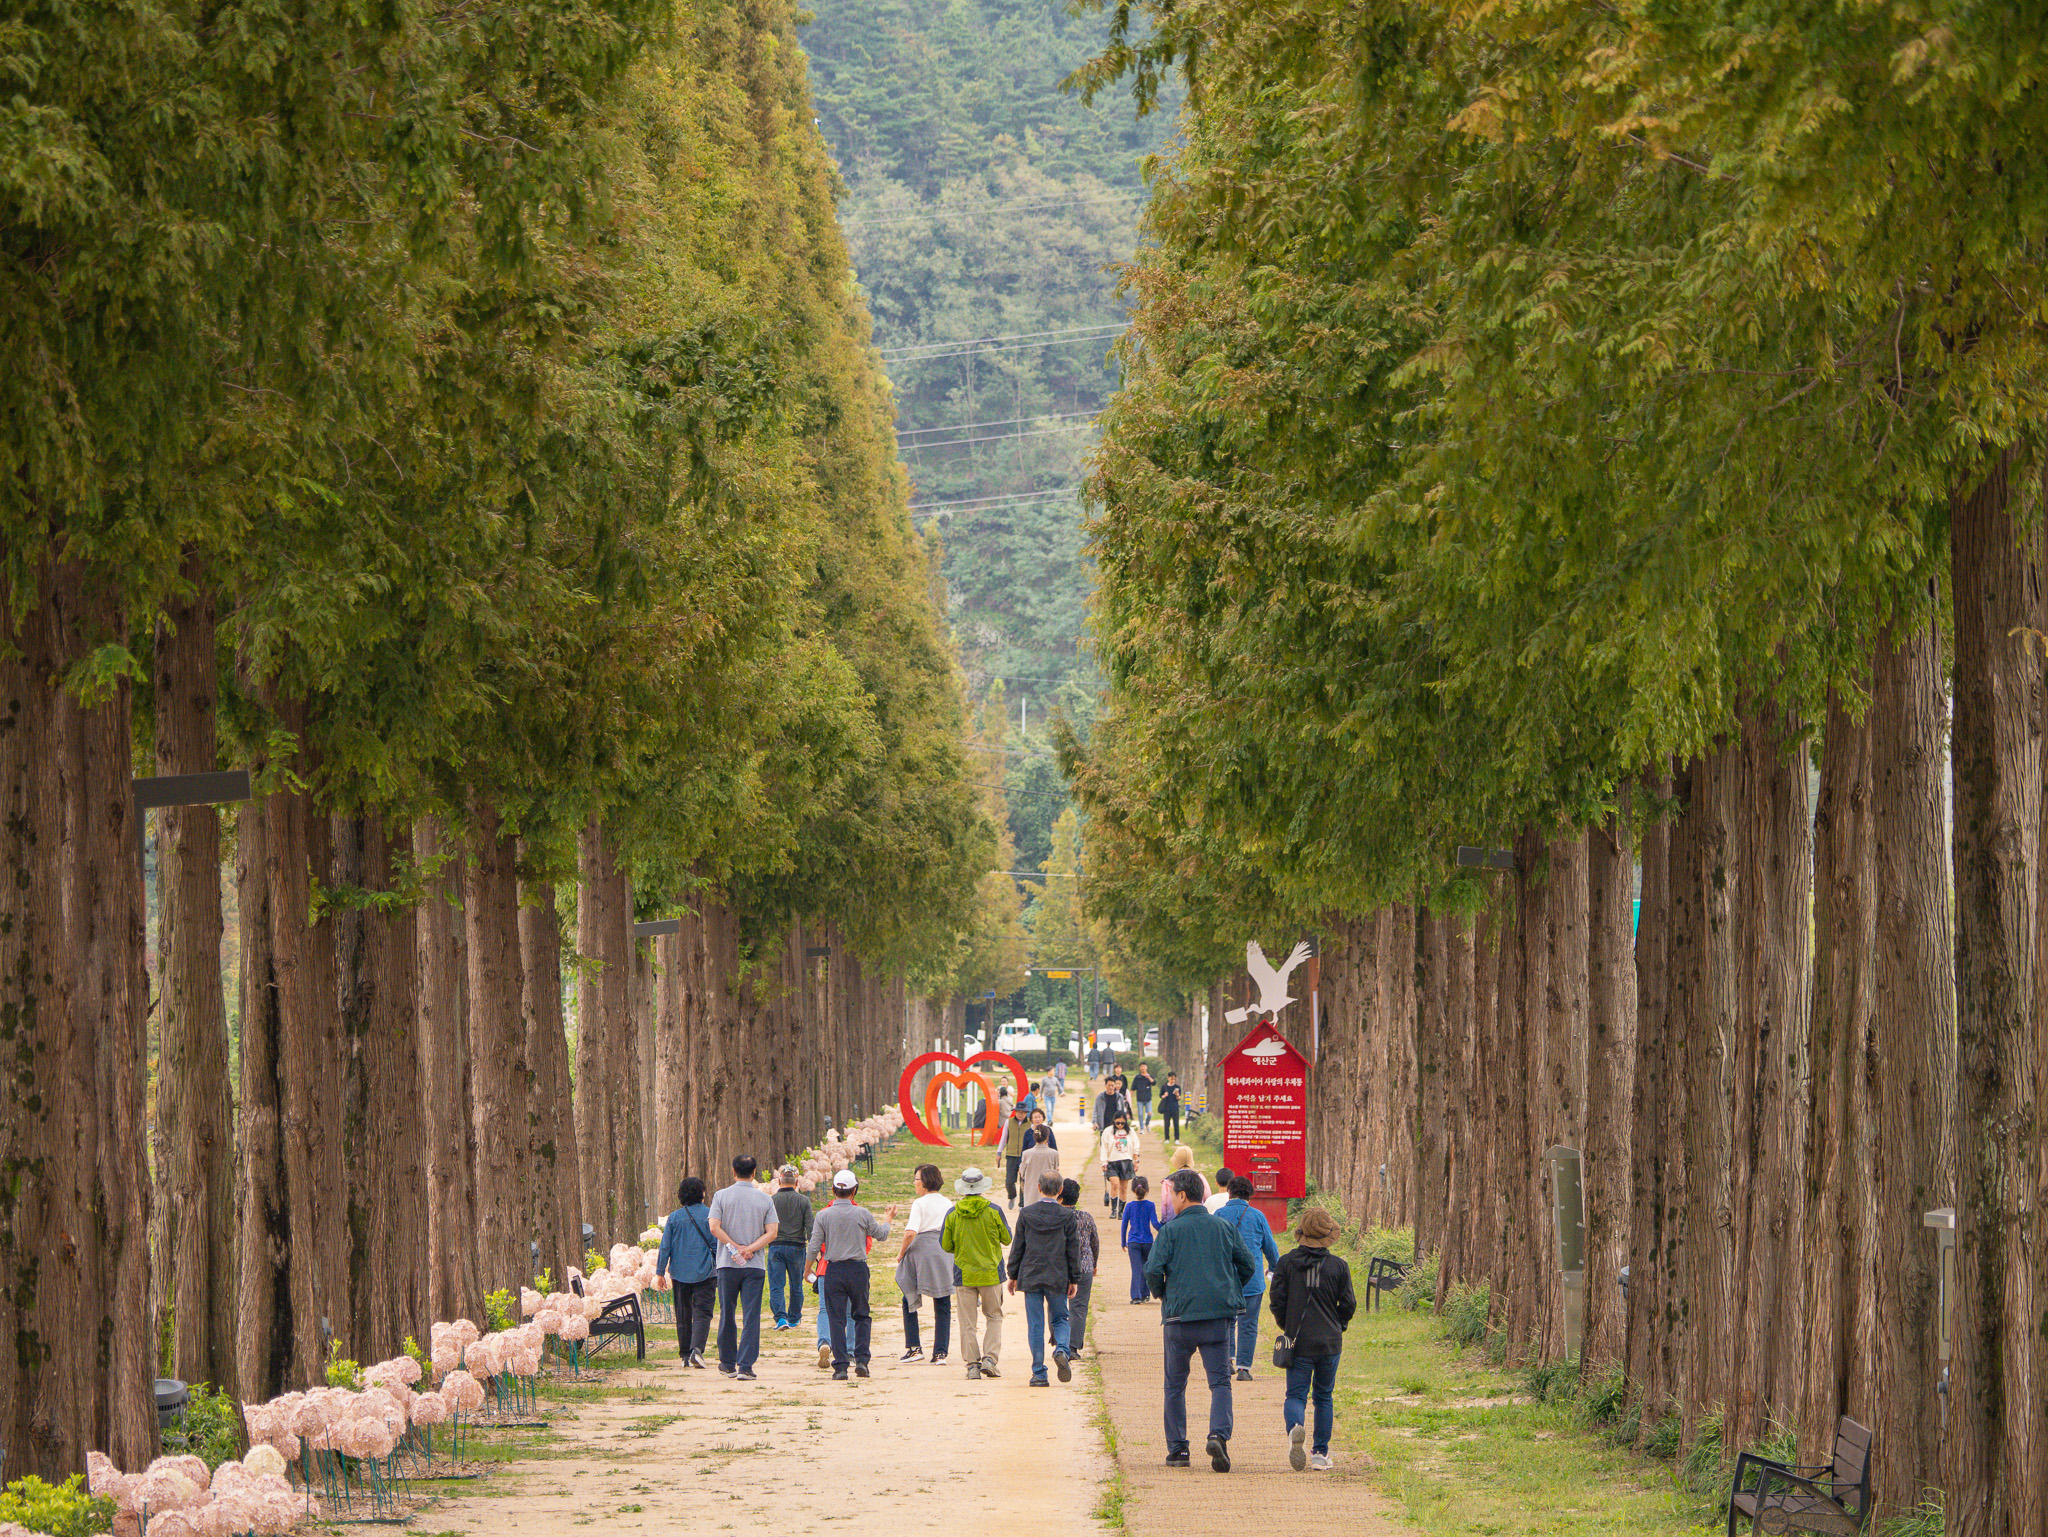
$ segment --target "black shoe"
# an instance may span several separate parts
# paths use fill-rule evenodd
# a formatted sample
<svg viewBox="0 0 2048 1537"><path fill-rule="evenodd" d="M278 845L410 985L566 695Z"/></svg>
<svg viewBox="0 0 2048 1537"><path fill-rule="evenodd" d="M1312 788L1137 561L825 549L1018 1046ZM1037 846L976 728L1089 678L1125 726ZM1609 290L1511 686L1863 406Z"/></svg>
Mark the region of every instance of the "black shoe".
<svg viewBox="0 0 2048 1537"><path fill-rule="evenodd" d="M1166 1466L1176 1468L1184 1468L1191 1467L1191 1456L1187 1450L1169 1451L1165 1460Z"/></svg>
<svg viewBox="0 0 2048 1537"><path fill-rule="evenodd" d="M924 1353L921 1347L913 1346L906 1349L899 1359L904 1362L909 1362L923 1359Z"/></svg>
<svg viewBox="0 0 2048 1537"><path fill-rule="evenodd" d="M1239 1366L1235 1372L1234 1380L1242 1382L1249 1382L1254 1380L1249 1367Z"/></svg>
<svg viewBox="0 0 2048 1537"><path fill-rule="evenodd" d="M1028 1386L1036 1388L1049 1388L1051 1382L1047 1378L1040 1376L1034 1376L1029 1381Z"/></svg>
<svg viewBox="0 0 2048 1537"><path fill-rule="evenodd" d="M869 1366L865 1364L861 1364L857 1363L854 1369L855 1375L861 1378L869 1378L871 1374Z"/></svg>
<svg viewBox="0 0 2048 1537"><path fill-rule="evenodd" d="M687 1363L690 1367L701 1370L707 1369L701 1352L692 1351L687 1359Z"/></svg>
<svg viewBox="0 0 2048 1537"><path fill-rule="evenodd" d="M736 1368L725 1365L722 1362L719 1370L721 1375L728 1378L734 1378L737 1374Z"/></svg>
<svg viewBox="0 0 2048 1537"><path fill-rule="evenodd" d="M835 1368L832 1374L832 1380L837 1381L844 1381L848 1380L848 1371L844 1368Z"/></svg>
<svg viewBox="0 0 2048 1537"><path fill-rule="evenodd" d="M1230 1461L1227 1441L1223 1438L1212 1435L1206 1441L1206 1449L1214 1472L1225 1473L1230 1471Z"/></svg>
<svg viewBox="0 0 2048 1537"><path fill-rule="evenodd" d="M944 1364L948 1360L948 1356L947 1352L941 1351L935 1351L930 1358L930 1363L935 1365Z"/></svg>
<svg viewBox="0 0 2048 1537"><path fill-rule="evenodd" d="M741 1371L736 1374L736 1380L743 1381L752 1381L757 1380L756 1374L751 1371Z"/></svg>
<svg viewBox="0 0 2048 1537"><path fill-rule="evenodd" d="M1071 1357L1067 1351L1056 1349L1053 1353L1053 1358L1059 1380L1064 1383L1071 1381L1072 1374L1070 1365Z"/></svg>

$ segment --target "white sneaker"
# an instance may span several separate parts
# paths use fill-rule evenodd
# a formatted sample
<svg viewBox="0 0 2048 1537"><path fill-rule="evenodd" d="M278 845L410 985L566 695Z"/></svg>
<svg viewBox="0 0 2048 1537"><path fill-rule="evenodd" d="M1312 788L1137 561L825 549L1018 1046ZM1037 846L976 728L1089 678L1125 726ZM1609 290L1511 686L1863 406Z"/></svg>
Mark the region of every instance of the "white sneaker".
<svg viewBox="0 0 2048 1537"><path fill-rule="evenodd" d="M1331 1458L1327 1454L1321 1453L1315 1453L1310 1456L1309 1463L1310 1470L1324 1472L1331 1471L1333 1466Z"/></svg>
<svg viewBox="0 0 2048 1537"><path fill-rule="evenodd" d="M1306 1428L1305 1424L1296 1424L1290 1431L1289 1465L1296 1472L1302 1471L1307 1467Z"/></svg>

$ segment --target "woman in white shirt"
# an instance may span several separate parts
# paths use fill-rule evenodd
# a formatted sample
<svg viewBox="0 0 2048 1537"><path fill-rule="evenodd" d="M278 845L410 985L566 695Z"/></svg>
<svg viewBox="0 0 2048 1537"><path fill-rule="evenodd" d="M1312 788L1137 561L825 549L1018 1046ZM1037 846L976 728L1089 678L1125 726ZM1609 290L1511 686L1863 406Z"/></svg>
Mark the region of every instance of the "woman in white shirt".
<svg viewBox="0 0 2048 1537"><path fill-rule="evenodd" d="M1099 1156L1109 1188L1112 1217L1120 1216L1129 1191L1129 1183L1136 1173L1135 1164L1139 1154L1139 1134L1132 1130L1128 1114L1120 1111L1102 1133Z"/></svg>
<svg viewBox="0 0 2048 1537"><path fill-rule="evenodd" d="M915 1171L920 1193L910 1206L895 1278L902 1295L906 1348L900 1360L909 1361L925 1359L920 1340L919 1310L923 1297L931 1297L934 1310L934 1346L930 1359L934 1365L944 1362L948 1355L954 1275L953 1258L940 1247L941 1233L953 1203L942 1193L943 1178L937 1166L926 1164Z"/></svg>

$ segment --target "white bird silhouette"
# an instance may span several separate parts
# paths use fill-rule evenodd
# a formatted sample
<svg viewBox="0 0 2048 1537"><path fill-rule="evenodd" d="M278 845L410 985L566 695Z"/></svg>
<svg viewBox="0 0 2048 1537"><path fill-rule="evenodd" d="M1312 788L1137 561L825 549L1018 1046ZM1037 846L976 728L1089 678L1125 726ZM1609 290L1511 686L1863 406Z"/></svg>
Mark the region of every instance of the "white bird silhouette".
<svg viewBox="0 0 2048 1537"><path fill-rule="evenodd" d="M1306 941L1298 942L1277 972L1268 961L1260 945L1254 940L1247 943L1247 970L1259 987L1259 999L1255 1009L1238 1009L1225 1012L1225 1019L1232 1024L1241 1023L1253 1015L1276 1015L1279 1010L1296 1000L1286 993L1287 980L1292 971L1310 956L1311 948Z"/></svg>

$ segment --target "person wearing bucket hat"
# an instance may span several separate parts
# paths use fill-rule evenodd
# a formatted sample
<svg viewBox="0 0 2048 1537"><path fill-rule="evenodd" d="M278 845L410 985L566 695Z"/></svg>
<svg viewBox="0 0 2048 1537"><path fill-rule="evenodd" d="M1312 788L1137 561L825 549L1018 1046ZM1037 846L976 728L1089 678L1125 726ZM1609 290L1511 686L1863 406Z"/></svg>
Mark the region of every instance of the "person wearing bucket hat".
<svg viewBox="0 0 2048 1537"><path fill-rule="evenodd" d="M998 1376L1004 1300L1002 1259L1012 1235L1006 1216L988 1197L994 1182L978 1168L964 1170L954 1186L960 1199L946 1216L939 1241L943 1251L952 1256L957 1274L954 1309L969 1380Z"/></svg>
<svg viewBox="0 0 2048 1537"><path fill-rule="evenodd" d="M819 1304L829 1325L834 1380L846 1380L849 1361L860 1378L870 1377L871 1314L869 1304L870 1273L867 1258L869 1240L880 1241L888 1238L897 1209L892 1205L881 1218L854 1203L859 1179L851 1169L841 1169L832 1178L834 1201L816 1216L807 1252L808 1268L814 1272L820 1259L827 1263Z"/></svg>

